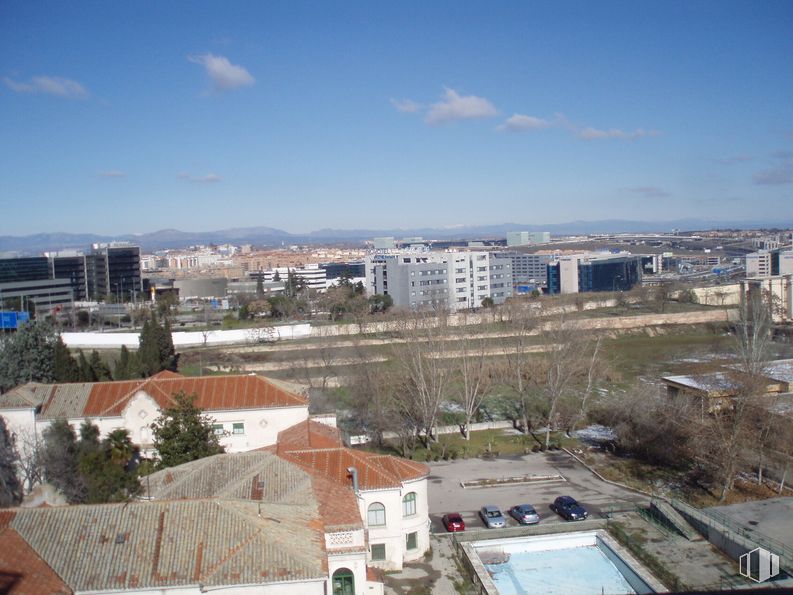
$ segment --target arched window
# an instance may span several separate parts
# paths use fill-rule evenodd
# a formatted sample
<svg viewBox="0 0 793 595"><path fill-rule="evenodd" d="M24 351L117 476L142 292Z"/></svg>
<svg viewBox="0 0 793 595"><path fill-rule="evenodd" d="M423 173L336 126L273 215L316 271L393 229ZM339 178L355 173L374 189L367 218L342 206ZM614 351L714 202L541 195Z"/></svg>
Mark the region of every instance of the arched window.
<svg viewBox="0 0 793 595"><path fill-rule="evenodd" d="M403 509L403 517L408 517L412 516L416 514L416 492L410 492L404 496L402 501Z"/></svg>
<svg viewBox="0 0 793 595"><path fill-rule="evenodd" d="M332 591L333 595L355 595L354 577L352 572L346 568L340 568L333 573L332 580Z"/></svg>
<svg viewBox="0 0 793 595"><path fill-rule="evenodd" d="M378 502L369 505L367 519L367 525L371 527L374 526L382 526L386 525L386 519L385 508L383 504Z"/></svg>

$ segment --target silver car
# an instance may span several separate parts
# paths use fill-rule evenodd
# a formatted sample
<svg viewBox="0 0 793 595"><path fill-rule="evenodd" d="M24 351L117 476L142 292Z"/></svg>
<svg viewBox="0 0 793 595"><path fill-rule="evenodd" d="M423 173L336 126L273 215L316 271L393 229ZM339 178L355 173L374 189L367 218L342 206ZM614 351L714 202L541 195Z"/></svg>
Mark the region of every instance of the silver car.
<svg viewBox="0 0 793 595"><path fill-rule="evenodd" d="M506 521L500 510L497 506L487 505L480 509L479 514L483 522L487 528L502 528L506 527Z"/></svg>
<svg viewBox="0 0 793 595"><path fill-rule="evenodd" d="M535 524L540 522L540 518L534 507L528 504L521 504L512 507L509 511L509 514L518 521L521 525Z"/></svg>

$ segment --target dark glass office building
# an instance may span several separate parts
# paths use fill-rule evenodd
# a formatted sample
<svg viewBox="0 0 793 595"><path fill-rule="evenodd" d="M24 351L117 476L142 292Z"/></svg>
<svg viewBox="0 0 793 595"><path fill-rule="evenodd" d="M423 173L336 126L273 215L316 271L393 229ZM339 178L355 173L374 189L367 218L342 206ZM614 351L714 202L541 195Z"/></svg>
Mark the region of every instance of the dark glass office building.
<svg viewBox="0 0 793 595"><path fill-rule="evenodd" d="M323 263L318 266L326 271L326 279L334 279L346 276L350 278L358 278L365 277L365 264L362 262L355 262L351 263Z"/></svg>
<svg viewBox="0 0 793 595"><path fill-rule="evenodd" d="M92 250L89 276L92 280L93 299L102 299L108 296L114 296L117 300L130 301L139 298L142 290L140 263L140 248L136 246L97 246Z"/></svg>
<svg viewBox="0 0 793 595"><path fill-rule="evenodd" d="M72 256L54 256L50 259L51 271L51 278L56 279L70 280L70 282L75 300L82 301L88 299L89 293L87 272L88 268L85 255L74 255Z"/></svg>
<svg viewBox="0 0 793 595"><path fill-rule="evenodd" d="M642 256L613 256L615 257L595 258L588 260L583 259L578 261L578 292L626 291L642 283ZM548 264L547 271L547 290L549 294L556 294L561 293L562 280L561 275L561 266L558 260Z"/></svg>
<svg viewBox="0 0 793 595"><path fill-rule="evenodd" d="M25 281L31 281L46 280L50 278L50 272L48 258L43 256L41 257L6 258L0 259L0 283L15 283Z"/></svg>

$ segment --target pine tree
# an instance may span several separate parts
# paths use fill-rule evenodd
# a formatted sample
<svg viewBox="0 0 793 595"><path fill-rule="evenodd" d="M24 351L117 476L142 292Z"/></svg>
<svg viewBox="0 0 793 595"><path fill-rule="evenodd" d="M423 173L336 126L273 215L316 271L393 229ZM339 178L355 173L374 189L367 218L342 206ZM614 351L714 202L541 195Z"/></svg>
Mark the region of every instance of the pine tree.
<svg viewBox="0 0 793 595"><path fill-rule="evenodd" d="M140 346L138 352L141 376L149 377L163 370L176 371L178 366L178 354L176 354L172 339L172 335L170 325L167 319L162 327L158 322L156 315L152 312L152 317L144 323L140 336Z"/></svg>
<svg viewBox="0 0 793 595"><path fill-rule="evenodd" d="M175 405L165 409L152 425L154 447L158 451L160 459L157 467L164 468L179 465L183 463L224 452L212 427L213 419L203 415L203 411L194 404L196 395L188 396L181 391L174 395Z"/></svg>
<svg viewBox="0 0 793 595"><path fill-rule="evenodd" d="M77 439L73 429L66 420L61 419L53 422L43 433L44 444L42 452L42 463L44 479L64 494L69 503L82 503L86 497L86 486L78 467L79 463L79 453Z"/></svg>
<svg viewBox="0 0 793 595"><path fill-rule="evenodd" d="M53 373L55 381L68 383L73 382L79 382L80 378L80 369L78 364L64 343L61 337L59 336L54 346L53 363Z"/></svg>
<svg viewBox="0 0 793 595"><path fill-rule="evenodd" d="M113 376L114 380L128 380L140 377L139 366L137 354L128 350L126 346L122 345L119 357L114 367Z"/></svg>
<svg viewBox="0 0 793 595"><path fill-rule="evenodd" d="M54 372L53 368L55 344L58 338L57 332L51 324L43 322L33 322L21 326L15 333L7 335L0 340L0 392L4 392L16 386L29 382L37 382L48 383L54 381Z"/></svg>
<svg viewBox="0 0 793 595"><path fill-rule="evenodd" d="M95 382L97 379L93 368L82 350L78 350L78 357L77 361L79 369L79 380L82 382Z"/></svg>
<svg viewBox="0 0 793 595"><path fill-rule="evenodd" d="M23 493L23 487L17 473L19 458L19 454L16 448L15 437L8 429L4 418L0 416L0 507L6 507L18 505L22 501Z"/></svg>
<svg viewBox="0 0 793 595"><path fill-rule="evenodd" d="M110 370L107 365L101 358L99 354L96 350L92 350L89 362L94 376L97 381L108 381L113 380Z"/></svg>

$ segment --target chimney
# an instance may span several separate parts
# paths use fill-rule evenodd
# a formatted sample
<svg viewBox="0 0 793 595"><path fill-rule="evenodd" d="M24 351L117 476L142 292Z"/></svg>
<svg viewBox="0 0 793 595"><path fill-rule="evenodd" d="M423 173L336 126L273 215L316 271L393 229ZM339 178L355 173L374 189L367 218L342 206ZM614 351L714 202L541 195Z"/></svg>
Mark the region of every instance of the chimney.
<svg viewBox="0 0 793 595"><path fill-rule="evenodd" d="M356 468L351 466L347 468L347 472L352 476L353 489L357 497L359 494L359 490L358 473Z"/></svg>

